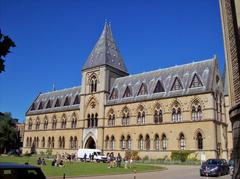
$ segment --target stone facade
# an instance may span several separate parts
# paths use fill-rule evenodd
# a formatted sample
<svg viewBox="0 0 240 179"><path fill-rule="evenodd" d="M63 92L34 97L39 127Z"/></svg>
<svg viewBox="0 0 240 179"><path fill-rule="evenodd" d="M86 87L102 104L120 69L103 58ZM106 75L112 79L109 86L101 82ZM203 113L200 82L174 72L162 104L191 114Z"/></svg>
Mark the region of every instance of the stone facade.
<svg viewBox="0 0 240 179"><path fill-rule="evenodd" d="M24 142L24 152L29 152L33 144L38 152L51 148L53 153L60 152L75 153L78 148L98 148L106 152L120 153L124 155L125 151L132 150L139 152L140 157L148 156L150 158L169 158L172 151L188 150L193 152L192 156L199 158L204 155L208 158L229 158L229 142L228 129L229 119L226 113L229 104L227 95L224 96L224 85L219 71L216 57L202 61L134 75L128 75L127 69L112 36L110 25L105 24L104 29L97 43L88 58L82 70L82 78L81 87L77 87L40 94L29 108L26 114Z"/></svg>

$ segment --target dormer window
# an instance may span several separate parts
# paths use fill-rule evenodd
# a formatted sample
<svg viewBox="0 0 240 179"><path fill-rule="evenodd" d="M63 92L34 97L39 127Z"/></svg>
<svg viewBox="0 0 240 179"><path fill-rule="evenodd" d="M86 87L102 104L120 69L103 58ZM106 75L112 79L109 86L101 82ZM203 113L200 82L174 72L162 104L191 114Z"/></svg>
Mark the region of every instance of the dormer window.
<svg viewBox="0 0 240 179"><path fill-rule="evenodd" d="M51 108L52 105L51 100L48 100L46 108Z"/></svg>
<svg viewBox="0 0 240 179"><path fill-rule="evenodd" d="M173 83L171 90L172 91L178 90L182 90L183 89L182 84L179 78L177 77L176 77Z"/></svg>
<svg viewBox="0 0 240 179"><path fill-rule="evenodd" d="M147 88L146 84L142 83L142 84L139 90L138 95L145 95L149 92L147 92Z"/></svg>
<svg viewBox="0 0 240 179"><path fill-rule="evenodd" d="M61 100L57 99L55 105L55 107L59 107L60 105L60 101Z"/></svg>
<svg viewBox="0 0 240 179"><path fill-rule="evenodd" d="M110 97L110 100L117 99L118 98L118 94L116 89L114 88L112 91L112 93Z"/></svg>
<svg viewBox="0 0 240 179"><path fill-rule="evenodd" d="M79 95L76 95L75 99L74 100L74 104L73 102L74 106L76 104L80 104L80 99Z"/></svg>
<svg viewBox="0 0 240 179"><path fill-rule="evenodd" d="M32 111L36 109L35 104L36 103L33 103L30 110Z"/></svg>
<svg viewBox="0 0 240 179"><path fill-rule="evenodd" d="M41 101L38 108L39 110L42 109L43 109L43 102Z"/></svg>
<svg viewBox="0 0 240 179"><path fill-rule="evenodd" d="M158 80L153 93L157 93L164 92L165 91L160 81Z"/></svg>
<svg viewBox="0 0 240 179"><path fill-rule="evenodd" d="M64 106L66 106L70 105L70 102L69 97L66 97L65 99Z"/></svg>
<svg viewBox="0 0 240 179"><path fill-rule="evenodd" d="M90 80L90 93L93 93L97 91L97 79L95 75L93 75Z"/></svg>
<svg viewBox="0 0 240 179"><path fill-rule="evenodd" d="M123 98L130 97L132 96L129 86L128 85L124 93Z"/></svg>
<svg viewBox="0 0 240 179"><path fill-rule="evenodd" d="M203 86L201 81L197 74L194 74L190 87L190 88L201 87Z"/></svg>

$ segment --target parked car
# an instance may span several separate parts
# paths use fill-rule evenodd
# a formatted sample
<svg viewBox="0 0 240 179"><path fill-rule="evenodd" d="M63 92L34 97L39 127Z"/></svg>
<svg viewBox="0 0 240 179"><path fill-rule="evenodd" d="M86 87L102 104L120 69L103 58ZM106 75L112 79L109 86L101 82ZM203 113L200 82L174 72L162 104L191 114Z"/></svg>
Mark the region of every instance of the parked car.
<svg viewBox="0 0 240 179"><path fill-rule="evenodd" d="M0 163L0 178L3 179L46 179L46 178L42 171L39 167L26 164L7 163L6 163Z"/></svg>
<svg viewBox="0 0 240 179"><path fill-rule="evenodd" d="M201 165L200 172L200 176L219 176L229 174L229 167L226 160L224 159L209 159Z"/></svg>
<svg viewBox="0 0 240 179"><path fill-rule="evenodd" d="M230 174L232 177L234 170L234 160L232 158L231 160L229 160L228 164L229 166Z"/></svg>

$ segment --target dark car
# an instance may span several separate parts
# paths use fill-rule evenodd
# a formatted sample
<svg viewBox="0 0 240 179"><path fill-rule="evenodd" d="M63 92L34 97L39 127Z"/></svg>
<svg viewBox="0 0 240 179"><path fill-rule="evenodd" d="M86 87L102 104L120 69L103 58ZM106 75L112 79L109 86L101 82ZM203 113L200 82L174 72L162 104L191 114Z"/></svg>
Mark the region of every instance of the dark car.
<svg viewBox="0 0 240 179"><path fill-rule="evenodd" d="M26 164L7 163L6 163L0 163L0 178L3 179L46 179L46 178L43 173L39 167Z"/></svg>
<svg viewBox="0 0 240 179"><path fill-rule="evenodd" d="M201 165L200 172L200 176L219 176L229 174L229 167L226 160L224 159L209 159Z"/></svg>

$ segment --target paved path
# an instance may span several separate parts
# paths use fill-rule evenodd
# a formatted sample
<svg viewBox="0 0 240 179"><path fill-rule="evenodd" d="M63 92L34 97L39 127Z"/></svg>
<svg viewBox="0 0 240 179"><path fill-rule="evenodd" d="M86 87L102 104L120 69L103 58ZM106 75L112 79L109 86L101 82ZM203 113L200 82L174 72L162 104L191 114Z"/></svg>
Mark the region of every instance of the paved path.
<svg viewBox="0 0 240 179"><path fill-rule="evenodd" d="M200 177L199 174L199 166L164 166L169 169L167 170L155 172L141 173L137 173L136 175L136 179L207 179L207 177ZM76 179L134 179L134 174L123 174L121 175L115 175L101 176L87 177L83 177L73 178ZM230 175L225 175L227 176L222 176L218 178L220 179L231 179Z"/></svg>

